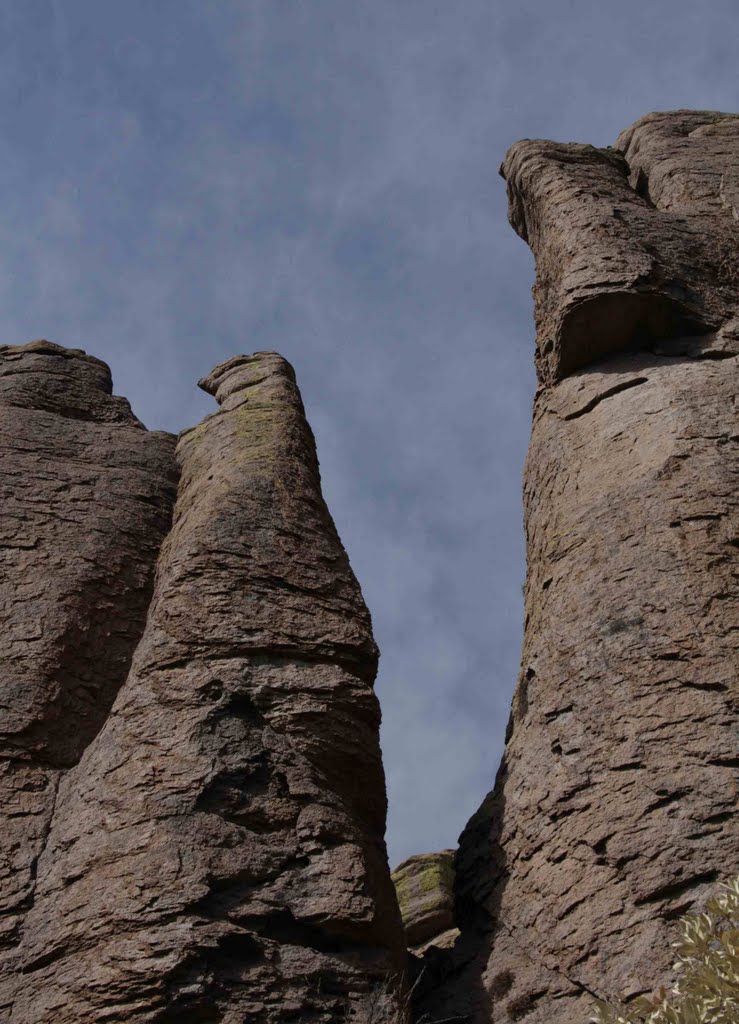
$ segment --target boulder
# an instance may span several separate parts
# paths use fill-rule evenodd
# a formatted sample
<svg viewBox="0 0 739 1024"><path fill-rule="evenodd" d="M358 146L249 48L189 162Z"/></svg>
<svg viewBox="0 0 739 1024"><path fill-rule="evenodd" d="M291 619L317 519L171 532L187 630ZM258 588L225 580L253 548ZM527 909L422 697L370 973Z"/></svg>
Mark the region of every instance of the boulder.
<svg viewBox="0 0 739 1024"><path fill-rule="evenodd" d="M391 875L397 895L407 944L411 948L432 944L444 934L444 944L450 943L450 933L455 932L453 896L454 872L454 851L447 849L439 852L412 856L400 864Z"/></svg>

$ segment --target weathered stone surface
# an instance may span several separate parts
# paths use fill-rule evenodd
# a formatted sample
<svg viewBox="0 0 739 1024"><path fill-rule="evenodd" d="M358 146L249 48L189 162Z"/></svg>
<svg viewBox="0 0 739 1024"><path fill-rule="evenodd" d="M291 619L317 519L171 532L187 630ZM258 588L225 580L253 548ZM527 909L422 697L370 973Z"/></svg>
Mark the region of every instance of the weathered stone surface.
<svg viewBox="0 0 739 1024"><path fill-rule="evenodd" d="M505 754L494 790L464 830L457 860L457 918L463 934L445 968L446 980L424 1003L438 1018L466 1012L475 1023L585 1024L594 995L611 998L652 989L669 977L673 918L698 905L718 880L738 870L737 729L739 606L739 482L737 399L736 168L739 164L739 119L730 115L682 112L647 116L621 137L618 152L540 142L518 143L504 162L515 227L528 238L536 252L538 345L542 386L537 395L524 490L528 561L524 648Z"/></svg>
<svg viewBox="0 0 739 1024"><path fill-rule="evenodd" d="M739 220L739 174L736 159L739 136L739 115L704 111L683 110L678 112L652 113L642 118L621 134L616 142L616 148L623 153L629 168L629 179L633 188L658 210L690 217L703 216Z"/></svg>
<svg viewBox="0 0 739 1024"><path fill-rule="evenodd" d="M438 852L413 856L402 862L391 874L397 895L407 944L411 948L425 945L445 933L454 930L454 850L445 850Z"/></svg>
<svg viewBox="0 0 739 1024"><path fill-rule="evenodd" d="M537 332L537 365L542 381L549 385L596 359L629 348L641 349L658 339L710 333L735 318L739 272L736 261L736 153L739 146L739 117L725 114L682 112L671 115L650 115L619 138L623 150L600 150L591 146L526 140L512 146L501 169L507 183L510 221L536 254L537 278L534 291Z"/></svg>
<svg viewBox="0 0 739 1024"><path fill-rule="evenodd" d="M221 410L182 435L178 446L181 480L172 530L163 546L147 625L129 675L103 728L60 786L52 832L39 862L36 901L28 915L21 950L21 975L10 1020L15 1024L78 1024L105 1021L250 1022L362 1020L362 1011L405 962L401 926L384 847L385 791L378 741L379 707L372 688L377 658L366 607L323 500L314 445L291 369L278 355L264 353L223 363L202 383L219 401Z"/></svg>
<svg viewBox="0 0 739 1024"><path fill-rule="evenodd" d="M290 366L273 353L230 359L202 382L221 409L179 440L181 477L174 522L151 576L169 522L177 471L171 437L145 431L124 400L112 396L108 367L83 353L39 342L0 350L0 537L3 682L0 699L0 1021L9 1024L329 1022L402 1018L391 990L406 962L402 928L383 843L385 800L373 682L377 655L361 594L323 501L314 446ZM514 225L536 252L537 360L540 378L524 491L529 564L523 658L504 758L495 787L463 834L456 860L454 932L446 899L423 900L428 858L414 858L399 870L409 941L424 951L420 1011L479 1024L585 1024L593 998L637 993L665 980L670 968L670 924L739 864L739 831L736 826L739 507L737 440L739 120L735 115L685 111L647 116L621 135L614 150L527 140L513 147L504 164Z"/></svg>
<svg viewBox="0 0 739 1024"><path fill-rule="evenodd" d="M144 430L125 400L112 396L110 374L105 364L80 352L41 341L18 347L0 346L0 663L3 673L0 682L0 1021L9 1014L8 982L15 968L14 954L25 912L33 903L37 861L44 847L60 777L77 759L100 728L128 670L133 652L142 632L151 594L156 556L169 525L177 478L173 436Z"/></svg>

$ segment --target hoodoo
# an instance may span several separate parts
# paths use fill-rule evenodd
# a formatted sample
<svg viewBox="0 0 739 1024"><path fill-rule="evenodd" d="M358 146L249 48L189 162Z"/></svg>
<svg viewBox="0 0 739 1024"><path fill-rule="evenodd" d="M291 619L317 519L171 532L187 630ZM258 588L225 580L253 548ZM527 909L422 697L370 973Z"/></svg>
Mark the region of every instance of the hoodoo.
<svg viewBox="0 0 739 1024"><path fill-rule="evenodd" d="M670 977L673 918L694 907L739 866L739 831L736 818L739 601L739 477L737 401L739 338L739 116L682 111L648 115L620 136L614 149L526 140L513 146L503 163L513 226L535 251L538 389L524 487L528 567L523 655L503 761L493 791L461 836L456 866L457 923L463 930L445 984L430 998L434 1017L462 1014L476 1023L572 1024L587 1021L593 1000L650 991Z"/></svg>
<svg viewBox="0 0 739 1024"><path fill-rule="evenodd" d="M102 1021L221 1022L335 1021L387 997L388 979L397 984L404 957L401 926L384 847L385 791L378 741L379 709L372 687L378 658L366 608L321 494L314 444L290 365L273 353L230 359L201 383L220 403L219 411L182 435L176 452L181 474L173 525L160 555L152 604L128 677L102 727L61 782L49 837L38 860L35 899L28 912L18 953L17 982L5 1014L13 1024L84 1024Z"/></svg>
<svg viewBox="0 0 739 1024"><path fill-rule="evenodd" d="M586 1024L594 998L630 997L670 979L671 923L739 867L737 718L739 610L739 490L737 366L739 355L739 116L681 111L647 116L618 138L614 149L528 140L514 145L503 163L513 226L535 251L538 390L524 488L528 565L523 655L504 756L493 790L463 832L453 867L448 853L410 858L395 875L404 910L405 934L384 850L385 793L374 682L377 658L368 611L323 499L314 442L290 365L273 352L234 357L201 382L220 408L178 439L145 429L113 390L107 366L84 353L43 342L0 348L0 666L0 1024L402 1024L407 941L424 960L413 962L418 1019L488 1024Z"/></svg>
<svg viewBox="0 0 739 1024"><path fill-rule="evenodd" d="M17 953L26 914L33 908L39 868L47 842L59 784L100 729L127 674L133 652L143 632L159 548L169 527L177 480L173 436L144 430L124 398L114 397L107 365L82 352L39 341L23 346L0 346L0 769L0 1020L8 1020L12 999L10 991L18 969Z"/></svg>

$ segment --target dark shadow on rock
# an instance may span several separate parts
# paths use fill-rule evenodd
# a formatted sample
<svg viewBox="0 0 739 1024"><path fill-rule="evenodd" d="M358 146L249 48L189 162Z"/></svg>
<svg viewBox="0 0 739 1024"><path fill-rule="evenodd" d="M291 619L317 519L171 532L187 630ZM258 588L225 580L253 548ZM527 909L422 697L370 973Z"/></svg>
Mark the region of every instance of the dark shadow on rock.
<svg viewBox="0 0 739 1024"><path fill-rule="evenodd" d="M492 953L496 926L506 882L505 854L499 842L505 802L504 789L507 772L504 758L497 775L495 787L462 832L455 860L455 922L461 933L453 948L445 950L432 947L420 958L414 958L411 980L414 985L414 1024L433 1024L438 1021L460 1024L486 1024L492 1019L496 994L485 987L483 977ZM497 1000L504 1000L515 982L512 977L509 985L505 979L498 985Z"/></svg>

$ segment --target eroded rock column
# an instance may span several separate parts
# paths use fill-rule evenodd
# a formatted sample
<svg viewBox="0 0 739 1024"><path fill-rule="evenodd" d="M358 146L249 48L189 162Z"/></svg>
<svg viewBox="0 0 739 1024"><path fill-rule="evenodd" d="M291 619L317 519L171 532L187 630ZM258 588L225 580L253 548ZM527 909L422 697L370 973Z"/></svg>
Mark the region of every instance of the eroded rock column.
<svg viewBox="0 0 739 1024"><path fill-rule="evenodd" d="M462 834L457 864L457 914L463 934L445 983L430 1002L438 1016L465 1012L473 1022L585 1024L594 996L612 998L652 990L669 979L673 919L699 905L719 880L736 873L739 862L737 816L737 685L739 621L739 477L736 168L739 158L739 117L680 111L645 118L622 136L615 151L529 140L513 146L504 164L514 226L531 244L536 256L537 357L540 376L524 490L528 560L525 637L505 756L493 792Z"/></svg>
<svg viewBox="0 0 739 1024"><path fill-rule="evenodd" d="M38 860L44 848L61 775L75 763L100 728L127 673L133 652L143 630L159 547L169 527L177 477L173 436L145 430L123 398L113 396L109 367L84 353L40 341L23 346L0 346L0 1021L9 1018L16 964L15 954L26 912L33 904Z"/></svg>
<svg viewBox="0 0 739 1024"><path fill-rule="evenodd" d="M148 623L129 676L102 731L61 785L51 838L39 864L37 901L28 918L22 954L23 983L16 997L12 1024L81 1024L88 1021L255 1022L361 1020L404 964L402 930L384 848L385 792L378 740L379 708L372 688L377 658L368 612L322 497L314 444L290 365L273 353L230 359L201 384L218 399L220 410L181 437L177 451L182 473L172 530L163 546Z"/></svg>

